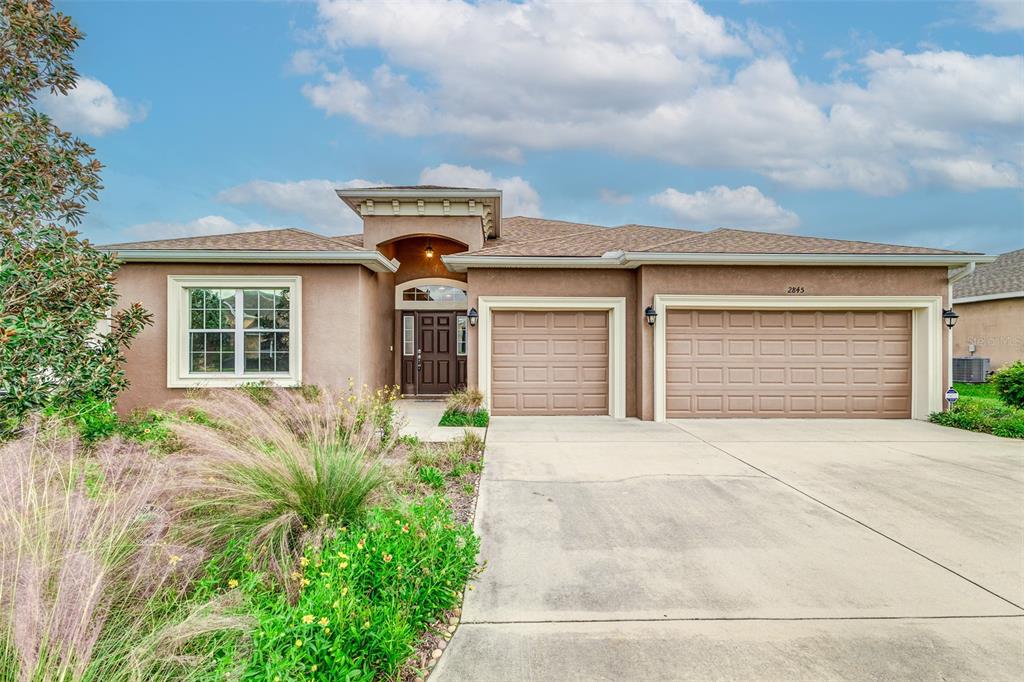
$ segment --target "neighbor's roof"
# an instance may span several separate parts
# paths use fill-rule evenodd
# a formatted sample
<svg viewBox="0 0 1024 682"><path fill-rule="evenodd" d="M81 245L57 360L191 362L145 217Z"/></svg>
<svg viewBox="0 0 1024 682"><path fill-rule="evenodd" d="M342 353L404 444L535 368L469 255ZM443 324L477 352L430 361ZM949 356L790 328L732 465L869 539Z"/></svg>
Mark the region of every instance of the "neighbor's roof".
<svg viewBox="0 0 1024 682"><path fill-rule="evenodd" d="M1024 248L1002 254L993 263L977 265L975 272L954 285L954 299L1024 297Z"/></svg>

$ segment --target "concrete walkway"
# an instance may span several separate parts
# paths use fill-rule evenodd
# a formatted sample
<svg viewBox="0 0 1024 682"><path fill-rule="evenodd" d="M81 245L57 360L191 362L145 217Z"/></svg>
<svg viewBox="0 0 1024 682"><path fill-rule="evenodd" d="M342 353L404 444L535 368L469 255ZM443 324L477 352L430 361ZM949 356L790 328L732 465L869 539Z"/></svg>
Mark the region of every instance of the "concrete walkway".
<svg viewBox="0 0 1024 682"><path fill-rule="evenodd" d="M415 436L424 442L446 442L461 439L465 431L471 431L483 438L486 432L486 428L468 427L443 427L438 425L439 421L445 410L446 403L444 399L429 399L403 398L397 401L398 410L404 423L401 429L401 434Z"/></svg>
<svg viewBox="0 0 1024 682"><path fill-rule="evenodd" d="M431 678L439 680L914 679L1021 679L1024 668L1024 443L909 421L685 421L662 424L604 418L505 418L492 420L476 522L487 567L464 603L463 622Z"/></svg>

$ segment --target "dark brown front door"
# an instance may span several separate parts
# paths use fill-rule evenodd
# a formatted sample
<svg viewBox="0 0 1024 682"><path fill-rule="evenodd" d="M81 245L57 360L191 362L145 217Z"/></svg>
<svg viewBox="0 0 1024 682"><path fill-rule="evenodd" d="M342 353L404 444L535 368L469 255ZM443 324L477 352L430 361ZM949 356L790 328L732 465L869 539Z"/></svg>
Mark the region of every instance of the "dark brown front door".
<svg viewBox="0 0 1024 682"><path fill-rule="evenodd" d="M404 394L433 395L445 394L465 385L466 363L465 348L460 355L458 339L459 316L465 316L463 312L408 311L401 314L403 335L402 352L402 390ZM411 325L410 336L405 336L407 325ZM460 320L464 327L466 320ZM406 343L411 338L412 344Z"/></svg>

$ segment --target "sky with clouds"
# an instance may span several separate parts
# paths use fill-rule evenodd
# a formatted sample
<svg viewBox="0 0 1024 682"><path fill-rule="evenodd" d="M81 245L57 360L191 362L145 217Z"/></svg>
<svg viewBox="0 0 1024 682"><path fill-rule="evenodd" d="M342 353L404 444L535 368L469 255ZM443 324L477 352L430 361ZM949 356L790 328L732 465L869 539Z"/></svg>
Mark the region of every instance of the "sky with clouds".
<svg viewBox="0 0 1024 682"><path fill-rule="evenodd" d="M502 188L505 215L529 215L607 225L638 223L703 229L721 226L995 252L1024 248L1024 2L601 2L492 1L398 2L322 0L315 2L58 2L87 35L75 58L82 79L67 97L41 96L38 104L61 125L96 146L106 187L86 218L83 233L98 243L286 227L336 234L360 231L359 219L334 196L333 188L422 183Z"/></svg>

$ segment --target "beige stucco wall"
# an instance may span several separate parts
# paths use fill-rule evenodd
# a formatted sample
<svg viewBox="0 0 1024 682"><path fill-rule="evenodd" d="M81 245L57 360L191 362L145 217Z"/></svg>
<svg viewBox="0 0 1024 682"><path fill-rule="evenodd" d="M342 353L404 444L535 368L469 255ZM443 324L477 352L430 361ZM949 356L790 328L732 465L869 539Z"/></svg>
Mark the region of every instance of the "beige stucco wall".
<svg viewBox="0 0 1024 682"><path fill-rule="evenodd" d="M418 235L447 237L465 244L468 248L462 250L474 250L483 246L484 238L481 218L476 216L382 216L364 216L364 248L371 250L382 244L401 238ZM381 204L381 209L387 208Z"/></svg>
<svg viewBox="0 0 1024 682"><path fill-rule="evenodd" d="M973 354L977 357L986 357L990 359L990 367L994 370L1018 360L1024 361L1024 298L1007 299L955 304L955 310L960 316L953 331L954 341L954 355L958 357L971 355L968 346L973 343L977 348Z"/></svg>
<svg viewBox="0 0 1024 682"><path fill-rule="evenodd" d="M473 269L469 271L468 285L469 305L478 308L477 299L481 296L549 296L564 297L581 296L604 297L626 297L626 416L637 416L636 372L637 366L632 359L636 357L637 315L636 274L633 270L527 269L494 269ZM470 328L470 338L467 359L467 376L469 386L476 386L478 373L477 341L478 327Z"/></svg>
<svg viewBox="0 0 1024 682"><path fill-rule="evenodd" d="M136 408L159 407L169 400L182 397L185 389L167 389L167 276L172 275L269 275L302 277L302 383L343 388L350 377L361 384L379 385L390 382L390 325L393 287L391 274L376 274L359 265L182 264L133 263L122 266L117 275L121 306L139 300L154 316L154 324L143 330L127 354L126 372L131 385L118 399L118 410L124 413Z"/></svg>
<svg viewBox="0 0 1024 682"><path fill-rule="evenodd" d="M944 307L948 307L947 269L938 267L907 268L903 267L816 267L782 266L643 266L638 271L638 293L641 305L636 314L652 302L655 294L741 295L786 295L789 287L804 287L803 296L913 296L942 296ZM654 336L651 328L645 323L639 331L641 352L636 359L639 366L637 394L641 396L640 414L642 419L653 419L653 350ZM946 357L946 333L941 333L944 345L942 357ZM943 385L947 385L945 362Z"/></svg>

